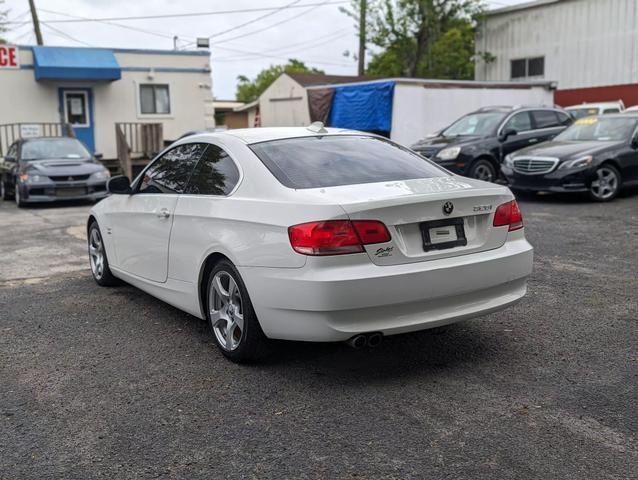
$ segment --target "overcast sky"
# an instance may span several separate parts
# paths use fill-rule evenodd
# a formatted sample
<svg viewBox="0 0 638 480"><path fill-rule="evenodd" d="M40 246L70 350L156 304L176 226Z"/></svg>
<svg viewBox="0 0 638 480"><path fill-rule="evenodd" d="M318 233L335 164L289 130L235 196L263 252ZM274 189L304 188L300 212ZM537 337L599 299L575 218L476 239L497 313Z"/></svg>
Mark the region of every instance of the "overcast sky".
<svg viewBox="0 0 638 480"><path fill-rule="evenodd" d="M353 20L339 11L339 4L303 7L303 5L327 3L323 0L190 0L186 1L152 0L35 0L39 13L45 45L173 49L173 35L178 35L178 47L185 48L197 37L211 37L211 61L214 96L219 99L232 99L235 95L236 80L238 75L253 77L262 69L272 64L285 63L287 58L296 58L332 74L356 74L356 64L353 59L344 56L344 52L355 52L357 48L356 31ZM209 12L286 6L291 4L296 7L273 11L235 13L166 19L118 20L109 24L93 22L79 23L45 23L51 20L60 20L74 17L97 18ZM9 20L27 22L22 25L11 25L12 30L3 36L12 44L34 44L35 40L29 14L27 0L5 0L5 8L9 10ZM524 0L501 0L486 2L493 8L519 3ZM328 4L339 0L327 0Z"/></svg>

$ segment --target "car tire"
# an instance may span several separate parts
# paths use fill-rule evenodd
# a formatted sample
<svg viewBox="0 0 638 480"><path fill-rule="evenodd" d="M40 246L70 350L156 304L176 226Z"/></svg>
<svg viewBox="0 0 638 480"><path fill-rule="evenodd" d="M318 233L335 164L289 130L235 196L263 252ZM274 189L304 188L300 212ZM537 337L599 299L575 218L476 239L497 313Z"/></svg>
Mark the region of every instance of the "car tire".
<svg viewBox="0 0 638 480"><path fill-rule="evenodd" d="M469 177L484 181L493 182L497 180L497 174L496 170L493 165L489 160L483 159L479 159L473 163L469 171Z"/></svg>
<svg viewBox="0 0 638 480"><path fill-rule="evenodd" d="M610 164L606 163L598 167L595 172L589 187L589 195L592 200L599 202L605 202L610 201L617 197L622 187L622 178L621 174L617 168Z"/></svg>
<svg viewBox="0 0 638 480"><path fill-rule="evenodd" d="M18 184L17 181L15 187L14 192L14 196L15 202L17 207L20 208L24 207L24 202L21 197L20 189Z"/></svg>
<svg viewBox="0 0 638 480"><path fill-rule="evenodd" d="M255 361L264 357L268 351L269 341L265 335L259 323L243 280L235 267L230 261L222 260L214 266L207 279L206 298L206 317L212 331L214 340L222 354L233 362L240 363Z"/></svg>
<svg viewBox="0 0 638 480"><path fill-rule="evenodd" d="M89 227L87 240L90 265L92 274L95 281L98 285L106 287L118 285L120 283L118 279L114 277L110 269L103 238L97 222L94 221Z"/></svg>

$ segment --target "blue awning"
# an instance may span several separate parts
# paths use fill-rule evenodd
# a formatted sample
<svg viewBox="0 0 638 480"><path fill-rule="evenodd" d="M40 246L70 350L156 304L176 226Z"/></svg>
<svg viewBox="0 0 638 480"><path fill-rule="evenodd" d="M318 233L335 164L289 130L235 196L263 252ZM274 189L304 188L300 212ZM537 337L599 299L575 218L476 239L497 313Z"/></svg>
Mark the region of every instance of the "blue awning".
<svg viewBox="0 0 638 480"><path fill-rule="evenodd" d="M336 87L331 109L329 122L332 127L353 129L366 131L391 132L394 82L389 82L382 82Z"/></svg>
<svg viewBox="0 0 638 480"><path fill-rule="evenodd" d="M92 48L52 47L37 46L32 48L34 60L35 80L79 80L108 81L119 80L121 76L121 70L112 50Z"/></svg>

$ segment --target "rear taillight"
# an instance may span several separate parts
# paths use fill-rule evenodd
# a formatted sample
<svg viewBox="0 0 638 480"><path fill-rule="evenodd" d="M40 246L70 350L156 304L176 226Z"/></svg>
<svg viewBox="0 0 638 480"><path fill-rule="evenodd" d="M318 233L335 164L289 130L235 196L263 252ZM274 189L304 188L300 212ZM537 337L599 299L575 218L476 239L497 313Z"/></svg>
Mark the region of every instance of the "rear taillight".
<svg viewBox="0 0 638 480"><path fill-rule="evenodd" d="M362 244L364 245L368 244L383 243L390 241L391 238L387 228L381 221L364 221L354 220L352 223Z"/></svg>
<svg viewBox="0 0 638 480"><path fill-rule="evenodd" d="M493 225L494 227L503 226L509 226L509 231L517 230L523 227L523 221L522 214L516 200L511 201L501 205L497 208L494 216Z"/></svg>
<svg viewBox="0 0 638 480"><path fill-rule="evenodd" d="M291 244L295 251L302 254L318 256L325 255L335 255L364 252L363 245L386 242L391 239L389 232L383 223L376 221L329 220L329 221L312 222L289 227L288 231Z"/></svg>

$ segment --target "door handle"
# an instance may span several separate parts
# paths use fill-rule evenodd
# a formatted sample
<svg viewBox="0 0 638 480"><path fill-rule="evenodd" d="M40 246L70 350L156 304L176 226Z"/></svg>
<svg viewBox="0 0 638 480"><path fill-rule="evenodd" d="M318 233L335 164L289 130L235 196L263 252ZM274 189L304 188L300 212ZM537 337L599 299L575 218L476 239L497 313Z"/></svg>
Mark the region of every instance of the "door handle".
<svg viewBox="0 0 638 480"><path fill-rule="evenodd" d="M170 213L168 209L166 208L162 208L157 215L158 218L163 218L165 219L170 217Z"/></svg>
<svg viewBox="0 0 638 480"><path fill-rule="evenodd" d="M530 140L529 138L529 143L534 143L538 141L538 138L531 138Z"/></svg>

